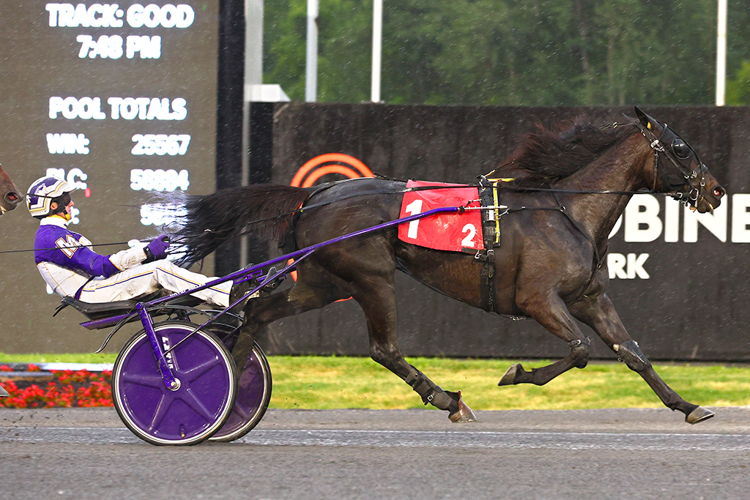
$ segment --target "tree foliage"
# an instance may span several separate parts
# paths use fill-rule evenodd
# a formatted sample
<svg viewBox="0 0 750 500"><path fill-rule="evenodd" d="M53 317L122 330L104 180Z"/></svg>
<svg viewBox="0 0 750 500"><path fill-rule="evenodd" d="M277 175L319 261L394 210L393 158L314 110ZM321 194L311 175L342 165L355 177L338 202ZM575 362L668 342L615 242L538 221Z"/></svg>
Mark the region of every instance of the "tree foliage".
<svg viewBox="0 0 750 500"><path fill-rule="evenodd" d="M716 32L716 0L413 0L384 0L382 75L382 97L386 102L412 104L532 105L543 106L566 105L682 104L703 105L714 103ZM357 102L370 100L372 0L320 0L319 29L318 102ZM264 81L281 84L292 99L303 100L305 83L306 0L274 0L265 4ZM750 86L743 60L750 59L745 41L750 35L750 15L737 0L729 0L728 74L731 78L727 88L734 104L750 103L750 89L740 92L737 88Z"/></svg>
<svg viewBox="0 0 750 500"><path fill-rule="evenodd" d="M731 105L746 105L750 104L750 60L745 60L737 73L735 78L727 82L726 95L726 104Z"/></svg>

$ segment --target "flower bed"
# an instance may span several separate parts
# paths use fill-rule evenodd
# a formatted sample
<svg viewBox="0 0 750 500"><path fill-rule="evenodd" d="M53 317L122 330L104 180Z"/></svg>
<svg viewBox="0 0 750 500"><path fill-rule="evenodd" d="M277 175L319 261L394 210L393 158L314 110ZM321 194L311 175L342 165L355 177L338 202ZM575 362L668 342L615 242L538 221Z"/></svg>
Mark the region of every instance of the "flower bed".
<svg viewBox="0 0 750 500"><path fill-rule="evenodd" d="M86 370L51 370L47 384L28 383L19 379L2 381L2 386L10 393L8 397L0 398L0 408L90 407L113 406L111 391L111 371L93 372ZM10 378L11 373L19 370L6 365L0 365L0 379L4 373ZM30 364L22 371L44 373L38 366Z"/></svg>

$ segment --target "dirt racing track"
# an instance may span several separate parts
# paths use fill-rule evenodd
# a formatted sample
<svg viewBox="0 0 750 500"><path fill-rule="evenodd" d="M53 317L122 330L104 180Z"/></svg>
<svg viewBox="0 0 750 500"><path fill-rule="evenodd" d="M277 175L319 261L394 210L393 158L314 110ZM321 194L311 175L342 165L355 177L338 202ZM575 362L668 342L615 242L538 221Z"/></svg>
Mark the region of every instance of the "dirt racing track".
<svg viewBox="0 0 750 500"><path fill-rule="evenodd" d="M230 443L206 443L189 447L156 447L139 440L122 425L113 409L0 410L0 462L2 466L4 498L294 498L673 498L746 498L750 484L750 408L719 408L714 419L690 427L677 414L664 409L478 412L480 423L451 424L441 412L429 410L270 410L257 428L240 440Z"/></svg>

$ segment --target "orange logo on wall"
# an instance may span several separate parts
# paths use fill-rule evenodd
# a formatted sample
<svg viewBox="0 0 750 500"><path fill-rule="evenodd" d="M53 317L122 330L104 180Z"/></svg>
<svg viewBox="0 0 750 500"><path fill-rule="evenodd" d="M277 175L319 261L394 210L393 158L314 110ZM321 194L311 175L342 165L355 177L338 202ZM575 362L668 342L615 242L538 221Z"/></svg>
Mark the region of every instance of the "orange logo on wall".
<svg viewBox="0 0 750 500"><path fill-rule="evenodd" d="M369 167L360 160L350 155L339 153L327 153L315 157L309 160L300 167L291 180L290 185L297 187L309 187L313 185L322 177L329 174L339 174L349 178L370 177L374 177L373 173Z"/></svg>

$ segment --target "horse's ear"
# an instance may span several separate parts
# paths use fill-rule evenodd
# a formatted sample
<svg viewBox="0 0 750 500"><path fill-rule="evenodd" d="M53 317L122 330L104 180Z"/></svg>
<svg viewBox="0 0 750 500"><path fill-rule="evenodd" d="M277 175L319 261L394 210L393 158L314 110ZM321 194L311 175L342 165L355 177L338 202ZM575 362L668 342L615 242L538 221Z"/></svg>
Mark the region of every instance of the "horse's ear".
<svg viewBox="0 0 750 500"><path fill-rule="evenodd" d="M645 128L653 131L662 126L659 122L644 112L636 106L634 106L634 110L638 118L641 123Z"/></svg>
<svg viewBox="0 0 750 500"><path fill-rule="evenodd" d="M652 129L653 128L653 124L651 122L650 117L646 114L639 108L636 106L634 106L634 110L636 114L642 125L648 129Z"/></svg>

